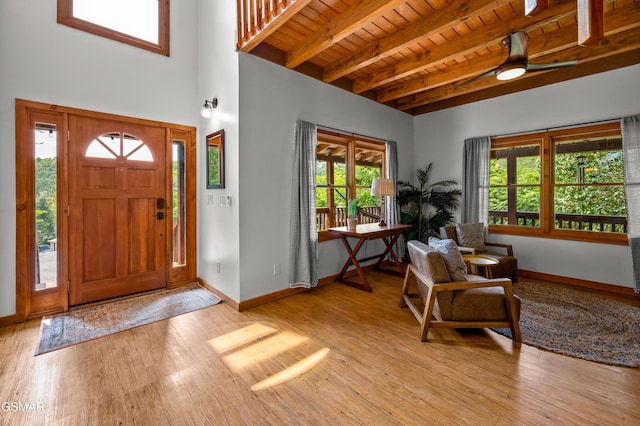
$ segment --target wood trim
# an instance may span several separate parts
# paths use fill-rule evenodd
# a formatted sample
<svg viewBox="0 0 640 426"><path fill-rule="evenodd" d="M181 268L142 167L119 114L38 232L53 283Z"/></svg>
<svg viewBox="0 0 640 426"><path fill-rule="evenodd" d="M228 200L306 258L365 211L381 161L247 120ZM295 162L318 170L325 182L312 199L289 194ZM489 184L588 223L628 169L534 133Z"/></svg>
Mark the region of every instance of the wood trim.
<svg viewBox="0 0 640 426"><path fill-rule="evenodd" d="M64 25L102 37L123 43L159 54L167 56L170 56L170 0L159 0L158 5L158 44L154 43L95 24L91 22L79 19L73 16L73 0L57 0L57 23Z"/></svg>
<svg viewBox="0 0 640 426"><path fill-rule="evenodd" d="M4 317L0 317L0 327L3 327L15 324L19 322L16 315L15 314L13 315L6 316Z"/></svg>
<svg viewBox="0 0 640 426"><path fill-rule="evenodd" d="M234 300L208 283L199 276L196 281L204 287L213 293L222 298L224 302L237 311L240 312L282 299L293 295L309 291L313 289L301 288L287 288L240 302ZM333 274L319 279L316 288L324 286L335 282L339 274ZM374 265L370 264L362 267L363 271L367 272L373 269ZM346 276L356 275L356 270L351 270L347 272ZM389 261L385 261L381 265L388 265Z"/></svg>
<svg viewBox="0 0 640 426"><path fill-rule="evenodd" d="M556 275L519 269L518 272L518 277L524 277L570 285L617 294L620 294L640 299L640 293L635 293L633 288L603 283Z"/></svg>
<svg viewBox="0 0 640 426"><path fill-rule="evenodd" d="M32 166L24 160L29 159L29 152L25 152L27 143L18 143L22 140L28 140L27 132L28 118L27 106L16 101L15 110L16 132L15 156L16 176L16 279L15 285L16 297L16 310L14 316L15 323L26 321L30 306L29 254L30 245L24 237L24 233L31 235L28 217L28 212L32 209L29 196L33 192L28 189L32 187L31 181L32 177Z"/></svg>
<svg viewBox="0 0 640 426"><path fill-rule="evenodd" d="M97 118L105 120L113 120L142 125L164 127L168 127L176 130L195 131L193 126L184 125L140 118L126 116L110 113L82 109L71 107L16 98L16 106L45 110L50 110L65 113L85 116L86 117Z"/></svg>

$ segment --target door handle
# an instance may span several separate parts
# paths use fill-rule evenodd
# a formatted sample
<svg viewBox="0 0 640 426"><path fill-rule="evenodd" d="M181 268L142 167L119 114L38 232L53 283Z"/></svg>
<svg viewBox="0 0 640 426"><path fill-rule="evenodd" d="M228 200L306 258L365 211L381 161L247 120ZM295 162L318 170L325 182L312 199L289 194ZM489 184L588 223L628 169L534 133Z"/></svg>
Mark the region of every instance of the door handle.
<svg viewBox="0 0 640 426"><path fill-rule="evenodd" d="M165 216L164 217L164 212L157 212L156 216L158 220L163 220Z"/></svg>

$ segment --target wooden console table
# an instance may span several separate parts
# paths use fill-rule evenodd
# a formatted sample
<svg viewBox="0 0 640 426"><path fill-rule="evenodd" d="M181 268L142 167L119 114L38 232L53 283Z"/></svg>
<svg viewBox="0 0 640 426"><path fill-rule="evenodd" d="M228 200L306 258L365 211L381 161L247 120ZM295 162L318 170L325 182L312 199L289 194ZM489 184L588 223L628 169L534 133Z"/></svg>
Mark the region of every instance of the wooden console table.
<svg viewBox="0 0 640 426"><path fill-rule="evenodd" d="M359 262L377 259L374 269L393 274L403 276L405 269L393 249L393 246L404 231L412 226L411 225L397 224L379 227L378 223L357 225L356 230L350 230L346 227L329 228L328 230L336 233L340 236L349 258L345 263L335 281L358 288L365 291L371 292L372 290L361 267ZM384 241L386 248L383 253L376 255L360 259L356 257L364 242L381 238ZM396 265L401 271L395 271L383 269L380 267L386 255L390 255ZM360 278L360 282L349 280L344 277L350 265L354 266L355 270ZM351 246L348 240L349 237L357 239L355 246Z"/></svg>

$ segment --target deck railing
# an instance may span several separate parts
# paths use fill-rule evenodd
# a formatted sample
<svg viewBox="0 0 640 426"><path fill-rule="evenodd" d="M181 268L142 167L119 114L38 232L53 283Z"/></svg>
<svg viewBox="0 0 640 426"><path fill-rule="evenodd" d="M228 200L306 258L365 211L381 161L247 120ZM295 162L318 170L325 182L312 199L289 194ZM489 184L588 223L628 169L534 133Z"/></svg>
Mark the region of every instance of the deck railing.
<svg viewBox="0 0 640 426"><path fill-rule="evenodd" d="M285 20L306 6L310 0L237 0L237 20L238 48L243 51L250 51L270 34L270 28L276 29L278 20Z"/></svg>
<svg viewBox="0 0 640 426"><path fill-rule="evenodd" d="M627 218L622 216L591 215L575 214L555 214L555 229L561 229L621 233L627 233ZM517 226L540 227L539 213L535 212L516 212ZM489 224L495 224L504 225L508 224L508 212L504 211L489 211Z"/></svg>
<svg viewBox="0 0 640 426"><path fill-rule="evenodd" d="M381 209L379 206L358 206L358 223L362 224L371 223L375 223L380 221ZM320 231L326 230L329 226L329 218L330 212L329 208L317 208L316 215L317 230ZM347 216L345 207L336 207L335 212L335 221L332 227L341 227L347 225Z"/></svg>

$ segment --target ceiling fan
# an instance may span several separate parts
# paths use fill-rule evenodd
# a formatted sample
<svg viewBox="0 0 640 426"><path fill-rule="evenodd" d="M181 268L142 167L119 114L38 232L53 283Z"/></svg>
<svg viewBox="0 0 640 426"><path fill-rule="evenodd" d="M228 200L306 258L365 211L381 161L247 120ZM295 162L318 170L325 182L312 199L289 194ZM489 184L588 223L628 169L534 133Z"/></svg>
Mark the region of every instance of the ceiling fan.
<svg viewBox="0 0 640 426"><path fill-rule="evenodd" d="M466 84L476 80L495 75L498 80L510 80L521 76L527 72L543 71L572 66L577 64L578 60L540 64L533 64L528 62L528 40L525 32L520 31L510 34L501 41L502 46L509 48L509 55L506 61L493 70L466 81L460 84Z"/></svg>

